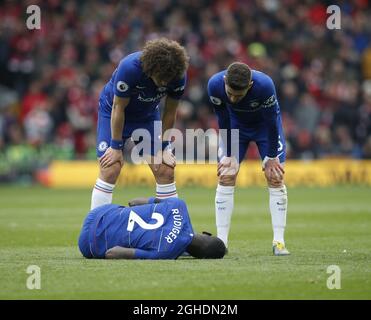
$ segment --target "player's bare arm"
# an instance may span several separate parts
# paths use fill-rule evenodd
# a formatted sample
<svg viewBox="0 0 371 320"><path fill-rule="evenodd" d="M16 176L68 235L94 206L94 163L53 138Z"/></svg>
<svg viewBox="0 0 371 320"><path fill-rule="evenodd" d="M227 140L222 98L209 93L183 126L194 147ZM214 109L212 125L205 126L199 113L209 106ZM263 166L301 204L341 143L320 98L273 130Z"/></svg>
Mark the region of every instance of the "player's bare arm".
<svg viewBox="0 0 371 320"><path fill-rule="evenodd" d="M124 125L125 117L125 109L130 102L130 98L122 98L114 96L112 108L111 123L111 141L113 142L117 141L118 142L122 141L122 133ZM104 155L100 159L100 163L102 168L106 168L119 161L122 167L123 161L122 149L115 146L111 145L106 151Z"/></svg>
<svg viewBox="0 0 371 320"><path fill-rule="evenodd" d="M176 118L176 116L177 108L179 104L179 100L171 98L172 97L167 96L165 102L164 111L162 119L162 123L163 133L164 133L169 129L173 128ZM164 140L170 140L170 136L165 136L164 134L163 139Z"/></svg>
<svg viewBox="0 0 371 320"><path fill-rule="evenodd" d="M227 186L234 185L238 171L239 165L236 157L230 155L227 151L227 155L223 156L221 160L218 163L217 171L217 175L221 184ZM231 145L231 140L230 136L231 132L231 126L229 114L226 107L225 103L222 102L221 99L212 96L211 100L214 105L214 109L218 117L218 123L220 129L227 130L227 137L223 143L230 151Z"/></svg>
<svg viewBox="0 0 371 320"><path fill-rule="evenodd" d="M126 248L124 247L116 246L106 251L105 256L106 259L135 259L135 249L133 248Z"/></svg>
<svg viewBox="0 0 371 320"><path fill-rule="evenodd" d="M150 198L146 197L138 197L140 198L136 198L129 201L128 204L130 207L135 206L147 204L149 203ZM159 203L161 200L157 198L155 198L154 201L154 203Z"/></svg>
<svg viewBox="0 0 371 320"><path fill-rule="evenodd" d="M179 100L171 98L172 97L167 96L165 102L164 110L162 119L163 141L170 141L171 139L170 129L174 127L175 119L176 121L176 116L177 108L179 104ZM168 165L172 167L176 167L176 159L172 152L168 149L165 149L163 153L163 162Z"/></svg>
<svg viewBox="0 0 371 320"><path fill-rule="evenodd" d="M238 163L236 158L232 156L227 154L227 155L223 156L221 160L218 163L217 171L217 175L219 179L223 184L228 185L234 181L230 179L226 178L226 176L236 175L238 168ZM219 108L214 108L219 115L218 120L219 118L219 128L226 130L229 135L231 134L230 119L226 108L224 104L221 104ZM231 148L231 143L232 143L228 137L224 143L227 147ZM230 180L232 181L225 181Z"/></svg>

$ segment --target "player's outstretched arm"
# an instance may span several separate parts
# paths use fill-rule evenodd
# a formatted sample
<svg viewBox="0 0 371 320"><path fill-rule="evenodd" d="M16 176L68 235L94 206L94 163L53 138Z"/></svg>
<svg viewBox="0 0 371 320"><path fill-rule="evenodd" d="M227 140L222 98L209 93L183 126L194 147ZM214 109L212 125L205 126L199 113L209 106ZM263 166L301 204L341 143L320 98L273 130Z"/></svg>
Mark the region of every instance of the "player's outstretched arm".
<svg viewBox="0 0 371 320"><path fill-rule="evenodd" d="M135 249L133 248L126 248L124 247L116 246L106 251L105 256L106 259L135 259Z"/></svg>
<svg viewBox="0 0 371 320"><path fill-rule="evenodd" d="M152 203L157 203L161 202L161 200L157 198L149 197L151 198L143 197L138 197L140 198L136 198L129 201L128 204L130 207L135 206L147 204Z"/></svg>

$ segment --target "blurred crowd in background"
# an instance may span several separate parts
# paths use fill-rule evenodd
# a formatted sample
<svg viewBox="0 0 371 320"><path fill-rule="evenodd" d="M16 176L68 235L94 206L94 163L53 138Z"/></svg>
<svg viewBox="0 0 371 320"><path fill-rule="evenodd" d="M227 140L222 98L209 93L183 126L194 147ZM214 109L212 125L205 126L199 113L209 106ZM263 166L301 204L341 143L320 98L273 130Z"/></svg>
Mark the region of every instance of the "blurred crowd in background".
<svg viewBox="0 0 371 320"><path fill-rule="evenodd" d="M119 62L125 55L141 49L146 40L164 36L179 41L187 50L190 57L186 93L179 109L176 127L181 130L217 128L217 122L207 96L207 83L210 76L227 67L232 61L241 61L270 75L275 82L286 136L288 159L306 159L336 157L371 158L371 11L367 0L322 1L300 0L206 0L64 1L60 0L32 1L2 1L0 18L0 156L17 159L28 157L66 159L95 159L95 139L98 95ZM27 30L26 25L26 6L37 3L41 9L41 30ZM341 30L329 30L326 26L326 8L335 2L341 9ZM248 158L259 158L255 146L248 151Z"/></svg>

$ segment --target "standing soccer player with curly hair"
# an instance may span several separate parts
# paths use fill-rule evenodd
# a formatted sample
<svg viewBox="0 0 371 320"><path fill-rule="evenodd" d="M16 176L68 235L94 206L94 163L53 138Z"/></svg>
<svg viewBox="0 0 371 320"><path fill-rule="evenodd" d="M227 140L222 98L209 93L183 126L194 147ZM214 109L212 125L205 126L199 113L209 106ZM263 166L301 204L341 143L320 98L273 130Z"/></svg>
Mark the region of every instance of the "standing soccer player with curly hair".
<svg viewBox="0 0 371 320"><path fill-rule="evenodd" d="M173 127L179 100L184 92L186 81L186 72L189 62L189 58L184 48L178 42L163 38L146 42L142 51L132 53L121 60L110 80L104 87L100 95L97 132L97 145L96 149L99 163L100 172L92 193L91 209L112 202L112 193L124 163L123 153L125 142L129 141L135 129L144 129L149 132L151 149L149 154L144 154L156 180L156 196L162 199L170 197L177 197L174 175L174 170L176 163L175 158L171 152L169 136L162 135ZM162 134L155 135L155 122L162 120ZM160 119L159 102L165 97L165 102L162 119ZM162 162L158 163L153 159L160 155ZM159 144L160 150L155 149Z"/></svg>

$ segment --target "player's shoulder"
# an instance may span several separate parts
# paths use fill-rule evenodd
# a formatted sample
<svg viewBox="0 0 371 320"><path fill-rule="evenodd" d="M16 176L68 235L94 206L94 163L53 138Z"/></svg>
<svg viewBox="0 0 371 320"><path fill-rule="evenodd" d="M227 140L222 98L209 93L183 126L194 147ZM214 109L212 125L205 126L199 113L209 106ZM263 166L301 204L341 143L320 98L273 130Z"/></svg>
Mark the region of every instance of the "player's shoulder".
<svg viewBox="0 0 371 320"><path fill-rule="evenodd" d="M140 64L140 58L142 54L142 51L137 51L132 53L131 53L125 56L122 60L134 63L135 64L139 62Z"/></svg>
<svg viewBox="0 0 371 320"><path fill-rule="evenodd" d="M208 94L212 103L217 106L222 104L224 95L224 77L226 70L217 73L210 77L209 81L208 82Z"/></svg>
<svg viewBox="0 0 371 320"><path fill-rule="evenodd" d="M271 77L267 74L261 71L256 70L252 69L252 80L256 88L263 89L263 90L266 89L272 88L273 85L274 87L274 83Z"/></svg>
<svg viewBox="0 0 371 320"><path fill-rule="evenodd" d="M137 51L137 52L132 53L122 58L119 64L119 68L123 68L127 70L132 70L138 72L142 72L141 60L140 59L142 53L141 51Z"/></svg>
<svg viewBox="0 0 371 320"><path fill-rule="evenodd" d="M223 70L211 76L208 82L208 87L211 88L224 88L224 76L226 72L226 70Z"/></svg>
<svg viewBox="0 0 371 320"><path fill-rule="evenodd" d="M266 108L274 106L277 102L277 100L274 83L271 77L268 75L264 73L259 71L253 70L252 79L253 82L254 80L253 87L255 92L255 96L260 98L262 99L263 107Z"/></svg>
<svg viewBox="0 0 371 320"><path fill-rule="evenodd" d="M121 97L124 95L129 93L128 89L133 86L137 83L141 81L143 74L140 58L142 52L138 51L140 52L135 52L128 55L123 58L120 62L114 73L115 85L117 89L114 94Z"/></svg>

